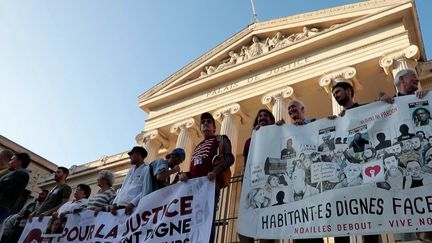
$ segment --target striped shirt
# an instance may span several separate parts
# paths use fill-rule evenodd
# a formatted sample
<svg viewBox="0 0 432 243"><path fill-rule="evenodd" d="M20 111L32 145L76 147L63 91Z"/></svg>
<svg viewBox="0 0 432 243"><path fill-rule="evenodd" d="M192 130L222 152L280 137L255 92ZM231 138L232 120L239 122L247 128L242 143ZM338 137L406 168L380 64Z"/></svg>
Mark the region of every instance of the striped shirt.
<svg viewBox="0 0 432 243"><path fill-rule="evenodd" d="M104 191L98 191L93 197L89 199L88 204L86 209L91 210L93 210L98 207L101 207L103 211L109 211L109 207L112 203L112 202L116 195L116 191L112 188L110 188Z"/></svg>

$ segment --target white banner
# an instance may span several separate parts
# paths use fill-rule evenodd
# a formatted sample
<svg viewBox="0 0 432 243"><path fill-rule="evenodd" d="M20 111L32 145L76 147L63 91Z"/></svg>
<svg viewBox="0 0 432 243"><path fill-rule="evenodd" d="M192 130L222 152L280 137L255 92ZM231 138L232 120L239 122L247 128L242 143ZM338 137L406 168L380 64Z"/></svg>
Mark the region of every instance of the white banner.
<svg viewBox="0 0 432 243"><path fill-rule="evenodd" d="M127 242L131 243L152 242L164 243L208 242L213 219L214 193L208 193L215 190L214 184L204 177L190 180L186 183L179 183L159 190L144 197L129 218L124 214L124 210L118 210L118 216L114 216L109 213L101 212L97 217L93 217L93 211L85 211L77 215L70 215L64 220L52 221L49 217L45 217L41 223L35 217L31 223L27 224L19 241L28 243L43 242Z"/></svg>
<svg viewBox="0 0 432 243"><path fill-rule="evenodd" d="M430 115L432 94L421 100L413 96L398 97L393 105L377 102L348 111L344 117L333 120L323 119L301 126L286 125L262 127L253 134L242 189L238 227L238 233L255 238L283 239L292 238L307 238L329 236L376 234L387 232L401 232L430 231L432 224L432 119Z"/></svg>

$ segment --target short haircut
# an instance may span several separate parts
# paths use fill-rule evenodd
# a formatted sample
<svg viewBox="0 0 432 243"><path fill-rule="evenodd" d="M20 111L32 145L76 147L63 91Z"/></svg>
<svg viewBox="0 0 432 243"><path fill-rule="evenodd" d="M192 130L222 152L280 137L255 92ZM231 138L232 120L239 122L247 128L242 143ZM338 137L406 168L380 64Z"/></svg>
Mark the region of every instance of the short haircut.
<svg viewBox="0 0 432 243"><path fill-rule="evenodd" d="M105 179L110 187L114 184L115 178L115 176L111 171L107 170L103 170L99 172L99 179Z"/></svg>
<svg viewBox="0 0 432 243"><path fill-rule="evenodd" d="M352 90L351 91L351 99L354 95L354 90L351 84L347 82L339 82L335 84L332 88L332 93L335 88L340 87L345 90L348 89Z"/></svg>
<svg viewBox="0 0 432 243"><path fill-rule="evenodd" d="M0 152L0 156L2 156L8 160L10 161L13 155L14 155L13 152L7 149L5 149Z"/></svg>
<svg viewBox="0 0 432 243"><path fill-rule="evenodd" d="M305 106L303 102L297 99L295 99L291 100L288 104L288 105L294 103L295 103L299 104L301 108L304 108Z"/></svg>
<svg viewBox="0 0 432 243"><path fill-rule="evenodd" d="M69 170L65 167L60 166L60 167L57 168L57 170L62 170L63 173L66 174L67 177L69 174Z"/></svg>
<svg viewBox="0 0 432 243"><path fill-rule="evenodd" d="M416 72L414 70L410 69L403 69L399 71L398 71L396 75L395 74L394 83L395 86L399 86L400 84L401 78L402 78L410 74L416 74Z"/></svg>
<svg viewBox="0 0 432 243"><path fill-rule="evenodd" d="M79 184L78 183L77 188L79 188L84 191L84 196L85 198L89 198L89 197L91 193L91 189L88 185L84 184Z"/></svg>
<svg viewBox="0 0 432 243"><path fill-rule="evenodd" d="M23 168L27 168L30 163L30 156L26 153L17 153L14 155L20 162L21 160L21 167Z"/></svg>

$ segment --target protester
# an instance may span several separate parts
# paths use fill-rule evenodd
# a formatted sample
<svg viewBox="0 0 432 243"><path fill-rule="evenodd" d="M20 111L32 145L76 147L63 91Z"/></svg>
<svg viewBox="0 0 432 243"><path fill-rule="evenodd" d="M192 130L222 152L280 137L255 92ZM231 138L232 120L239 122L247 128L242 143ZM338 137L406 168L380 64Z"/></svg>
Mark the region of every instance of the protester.
<svg viewBox="0 0 432 243"><path fill-rule="evenodd" d="M417 77L417 75L415 71L410 69L403 69L399 71L398 71L394 79L394 84L397 89L397 93L393 96L390 96L386 94L382 93L381 94L380 100L390 104L394 103L394 97L409 95L415 94L417 98L421 99L427 95L428 91L429 90L419 90L418 85L419 81Z"/></svg>
<svg viewBox="0 0 432 243"><path fill-rule="evenodd" d="M201 115L200 128L201 132L204 136L204 140L196 146L193 152L190 167L190 172L185 173L181 173L179 177L180 181L186 182L189 179L205 176L211 181L215 181L216 177L224 171L230 169L230 167L234 162L234 157L232 153L230 139L225 135L216 135L216 125L213 117L210 113L206 112ZM215 215L218 203L220 191L216 181L215 202L213 214L213 219ZM210 239L210 242L214 242L215 232L215 225L213 221ZM212 165L217 158L223 158L223 162L216 166ZM218 151L220 147L223 151L222 152Z"/></svg>
<svg viewBox="0 0 432 243"><path fill-rule="evenodd" d="M256 116L253 125L253 129L257 131L260 127L275 124L275 118L273 115L269 110L265 109L260 109L262 110L259 110ZM247 139L244 145L243 155L244 157L244 169L246 168L247 156L248 158L250 144L251 142L251 138ZM253 243L254 239L249 237L238 234L240 241L240 243ZM266 240L262 239L258 241L261 243L271 243L275 241L273 240ZM252 201L249 205L253 205ZM268 201L270 204L270 199Z"/></svg>
<svg viewBox="0 0 432 243"><path fill-rule="evenodd" d="M299 100L291 100L288 104L288 113L292 121L292 124L297 125L304 125L312 122L316 120L317 119L311 119L305 118L305 108L303 103ZM281 119L275 124L280 125L285 124L285 120Z"/></svg>
<svg viewBox="0 0 432 243"><path fill-rule="evenodd" d="M43 216L47 216L52 214L52 213L57 211L61 206L69 200L71 192L72 191L69 185L66 184L66 179L69 174L69 170L64 167L58 167L54 175L54 179L56 183L56 186L50 190L45 200L40 207L40 208L31 214L29 219L31 222L31 217L39 216L39 220L41 220Z"/></svg>
<svg viewBox="0 0 432 243"><path fill-rule="evenodd" d="M103 170L99 172L97 180L97 185L101 188L93 197L89 199L86 209L89 210L93 210L95 216L101 211L107 212L110 211L110 207L116 195L116 191L112 187L115 180L115 175L111 172L107 170Z"/></svg>
<svg viewBox="0 0 432 243"><path fill-rule="evenodd" d="M29 174L26 168L27 168L30 162L30 156L26 153L15 153L9 162L9 172L5 175L0 178L0 224L13 212L11 211L19 197L22 196L27 185L29 180Z"/></svg>
<svg viewBox="0 0 432 243"><path fill-rule="evenodd" d="M55 212L51 215L55 218L58 217L62 218L63 217L67 214L74 213L76 213L87 207L88 199L91 193L91 190L89 186L85 184L78 184L75 190L74 195L74 199L65 203Z"/></svg>
<svg viewBox="0 0 432 243"><path fill-rule="evenodd" d="M170 153L166 157L166 159L158 159L154 161L150 164L149 171L150 172L146 174L146 178L142 197L150 193L166 186L170 185L170 176L180 172L180 164L184 161L185 157L185 151L181 148L176 148Z"/></svg>
<svg viewBox="0 0 432 243"><path fill-rule="evenodd" d="M117 215L117 209L125 209L125 214L130 215L135 207L138 205L144 185L144 178L147 165L145 165L144 160L147 155L147 151L142 147L136 145L128 154L131 160L131 166L124 180L119 192L113 201L113 204L111 208L111 212L113 215Z"/></svg>
<svg viewBox="0 0 432 243"><path fill-rule="evenodd" d="M2 243L9 242L13 243L17 242L20 236L30 214L40 207L42 202L44 201L48 194L48 190L43 189L39 194L37 198L33 201L24 206L19 212L8 217L3 223L4 227L3 234L1 241Z"/></svg>

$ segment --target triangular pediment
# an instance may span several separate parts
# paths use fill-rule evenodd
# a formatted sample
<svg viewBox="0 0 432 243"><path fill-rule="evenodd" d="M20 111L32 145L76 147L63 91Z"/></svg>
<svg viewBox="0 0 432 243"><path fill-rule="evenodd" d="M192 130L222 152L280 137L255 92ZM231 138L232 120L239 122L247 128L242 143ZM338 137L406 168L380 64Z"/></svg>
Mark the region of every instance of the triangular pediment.
<svg viewBox="0 0 432 243"><path fill-rule="evenodd" d="M153 100L171 92L183 90L187 85L192 87L187 89L194 92L199 90L198 86L203 83L218 79L223 80L222 76L226 73L231 73L231 78L234 70L239 76L251 71L251 65L258 60L265 60L265 56L273 56L278 52L289 49L293 51L298 43L318 41L323 36L333 32L337 33L348 26L363 19L388 11L405 4L411 4L410 0L372 0L302 14L255 23L247 27L184 67L141 95L139 99L141 108L147 111L151 110L151 106L147 107Z"/></svg>

